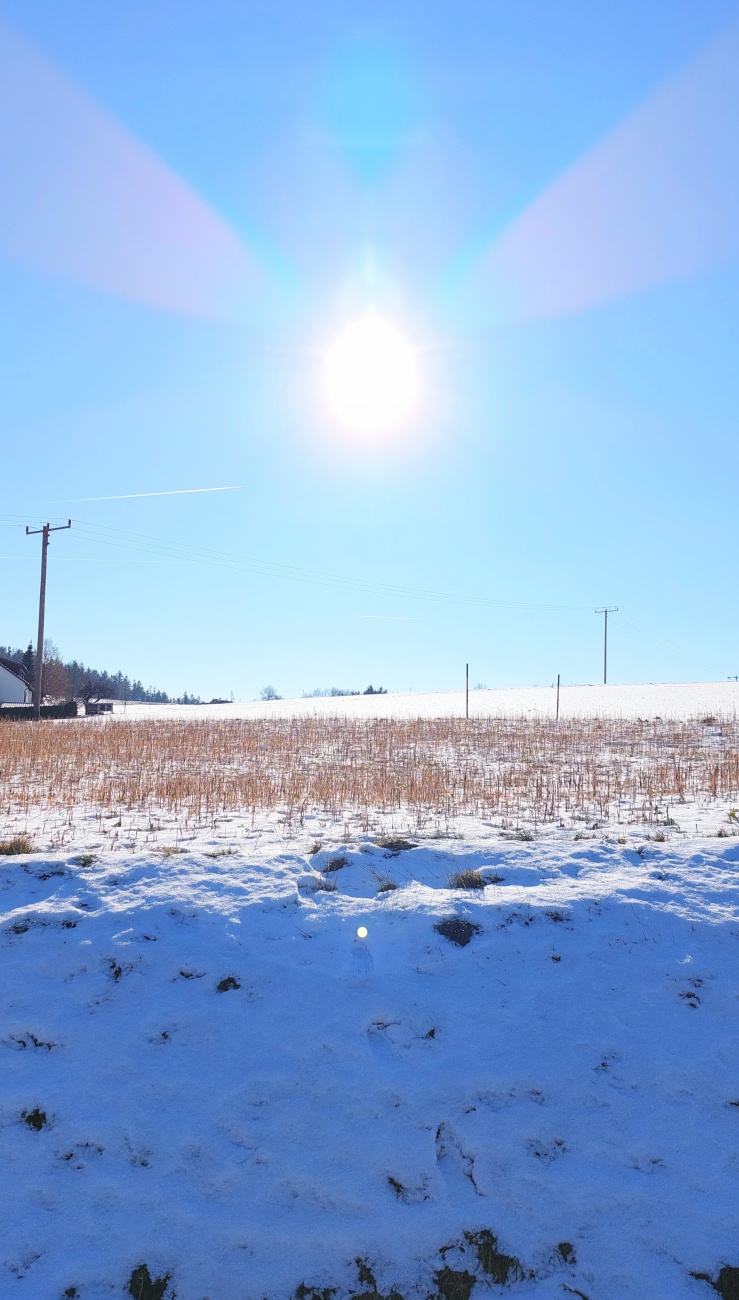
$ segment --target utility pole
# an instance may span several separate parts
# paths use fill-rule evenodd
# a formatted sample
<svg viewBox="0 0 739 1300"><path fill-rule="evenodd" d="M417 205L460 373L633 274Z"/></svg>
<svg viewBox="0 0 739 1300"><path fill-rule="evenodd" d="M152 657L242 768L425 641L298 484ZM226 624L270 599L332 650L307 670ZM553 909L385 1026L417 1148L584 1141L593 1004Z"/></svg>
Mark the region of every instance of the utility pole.
<svg viewBox="0 0 739 1300"><path fill-rule="evenodd" d="M465 717L467 721L469 718L469 664L466 664L465 685Z"/></svg>
<svg viewBox="0 0 739 1300"><path fill-rule="evenodd" d="M560 674L558 673L557 681L556 696L556 721L559 722L560 702Z"/></svg>
<svg viewBox="0 0 739 1300"><path fill-rule="evenodd" d="M50 532L63 530L71 528L71 518L66 525L53 527L48 522L39 529L32 530L26 525L26 535L42 534L41 574L40 585L38 631L33 692L33 719L39 721L42 699L43 657L47 556Z"/></svg>
<svg viewBox="0 0 739 1300"><path fill-rule="evenodd" d="M608 624L608 615L609 613L618 611L618 607L603 607L595 610L594 612L604 614L604 668L603 683L607 684L607 646Z"/></svg>

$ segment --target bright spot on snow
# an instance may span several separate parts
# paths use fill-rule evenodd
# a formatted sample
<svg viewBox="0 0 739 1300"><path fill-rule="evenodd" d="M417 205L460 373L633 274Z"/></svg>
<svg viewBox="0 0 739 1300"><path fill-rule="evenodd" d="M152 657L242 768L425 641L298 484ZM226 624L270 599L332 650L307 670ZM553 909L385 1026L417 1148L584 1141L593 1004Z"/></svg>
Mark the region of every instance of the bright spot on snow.
<svg viewBox="0 0 739 1300"><path fill-rule="evenodd" d="M362 435L378 435L397 429L412 413L420 394L420 378L416 351L396 326L371 311L346 327L327 350L324 359L324 384L329 406L335 418L346 430Z"/></svg>
<svg viewBox="0 0 739 1300"><path fill-rule="evenodd" d="M361 939L367 938L368 933L368 929L364 926L360 926L357 930L357 937Z"/></svg>

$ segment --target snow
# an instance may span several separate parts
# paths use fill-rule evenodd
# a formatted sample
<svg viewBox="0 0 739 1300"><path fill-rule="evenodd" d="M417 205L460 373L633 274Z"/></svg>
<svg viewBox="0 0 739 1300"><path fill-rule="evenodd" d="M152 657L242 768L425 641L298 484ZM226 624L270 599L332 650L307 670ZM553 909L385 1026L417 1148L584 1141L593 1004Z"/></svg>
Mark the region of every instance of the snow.
<svg viewBox="0 0 739 1300"><path fill-rule="evenodd" d="M42 1300L73 1293L84 1300L121 1296L142 1264L180 1300L279 1300L334 1286L337 1296L457 1297L494 1295L679 1300L717 1294L691 1272L717 1278L722 1267L739 1265L738 844L726 806L716 806L695 831L694 809L684 809L663 843L632 827L619 836L552 828L531 843L503 837L493 824L459 818L453 837L412 839L416 847L394 852L322 816L310 819L291 840L274 817L194 830L177 853L109 846L91 820L71 846L0 859L2 994L0 1148L6 1193L0 1244L0 1295ZM505 1291L484 1268L486 1231L511 1258ZM453 916L480 928L460 947L434 927ZM448 878L457 870L480 870L484 889L451 889ZM384 876L398 888L376 893Z"/></svg>
<svg viewBox="0 0 739 1300"><path fill-rule="evenodd" d="M465 694L464 690L445 692L416 692L336 697L307 697L274 701L230 704L181 705L114 704L114 716L132 718L208 718L212 717L261 718L306 716L379 717L427 717L464 716ZM739 682L666 683L561 686L560 694L560 716L580 717L605 716L631 718L677 718L713 714L735 715L739 701ZM469 691L470 716L554 716L556 707L556 686Z"/></svg>

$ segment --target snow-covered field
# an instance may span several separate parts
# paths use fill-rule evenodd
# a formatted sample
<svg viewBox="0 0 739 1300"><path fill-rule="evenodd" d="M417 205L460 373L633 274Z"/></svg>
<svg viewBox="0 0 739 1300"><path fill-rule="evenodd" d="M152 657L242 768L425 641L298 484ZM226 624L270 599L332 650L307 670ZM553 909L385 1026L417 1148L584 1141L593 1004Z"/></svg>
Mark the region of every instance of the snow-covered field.
<svg viewBox="0 0 739 1300"><path fill-rule="evenodd" d="M385 824L393 845L348 816L310 811L298 828L277 814L225 816L187 829L163 817L149 841L105 834L105 816L70 817L66 843L48 809L26 819L34 851L0 858L1 1042L0 1155L5 1196L0 1229L0 1295L27 1300L101 1300L128 1295L143 1300L466 1300L508 1294L547 1300L674 1300L739 1294L739 837L728 801L663 809L660 825L552 825L525 839L495 822L466 815L435 836L397 815ZM648 703L618 704L644 714L733 712L727 687L666 687ZM299 702L301 706L392 705L393 696Z"/></svg>
<svg viewBox="0 0 739 1300"><path fill-rule="evenodd" d="M465 691L392 693L385 695L305 698L240 704L200 705L173 705L115 704L114 715L135 718L193 718L220 717L262 718L305 716L384 717L426 717L465 716ZM584 717L603 716L633 718L680 718L715 713L734 715L739 704L739 682L728 681L713 683L654 683L630 685L595 685L561 686L560 711L562 717ZM556 686L469 691L470 716L554 716L556 707Z"/></svg>

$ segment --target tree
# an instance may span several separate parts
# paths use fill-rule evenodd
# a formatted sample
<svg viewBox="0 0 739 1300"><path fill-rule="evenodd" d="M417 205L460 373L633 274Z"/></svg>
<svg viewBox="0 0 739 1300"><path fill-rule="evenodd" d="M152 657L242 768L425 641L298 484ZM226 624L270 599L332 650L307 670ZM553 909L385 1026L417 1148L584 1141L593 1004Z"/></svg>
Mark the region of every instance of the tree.
<svg viewBox="0 0 739 1300"><path fill-rule="evenodd" d="M93 700L98 700L104 696L105 692L102 683L96 678L92 676L87 676L82 684L81 693L83 699L86 704Z"/></svg>
<svg viewBox="0 0 739 1300"><path fill-rule="evenodd" d="M269 685L263 688L260 692L260 699L264 701L280 700L282 697L278 694L273 686Z"/></svg>
<svg viewBox="0 0 739 1300"><path fill-rule="evenodd" d="M386 688L374 688L371 683L363 693L366 695L373 695L386 694L387 692Z"/></svg>
<svg viewBox="0 0 739 1300"><path fill-rule="evenodd" d="M34 682L35 670L35 655L31 641L30 641L22 657L22 664L27 679L29 683Z"/></svg>
<svg viewBox="0 0 739 1300"><path fill-rule="evenodd" d="M53 659L44 662L42 686L43 695L53 700L64 700L71 697L71 689L69 679L63 663L58 659Z"/></svg>

